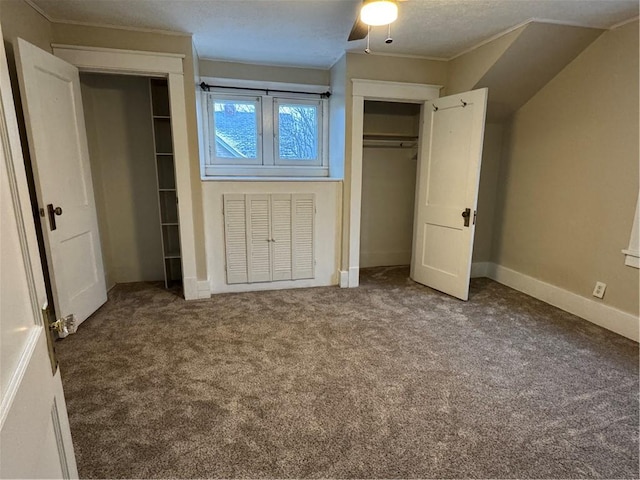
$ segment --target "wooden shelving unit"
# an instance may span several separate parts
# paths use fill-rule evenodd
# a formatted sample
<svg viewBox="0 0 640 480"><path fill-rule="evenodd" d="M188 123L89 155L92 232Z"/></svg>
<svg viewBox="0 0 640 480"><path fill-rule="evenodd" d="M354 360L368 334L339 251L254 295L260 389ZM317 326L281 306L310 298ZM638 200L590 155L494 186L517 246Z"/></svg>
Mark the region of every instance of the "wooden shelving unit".
<svg viewBox="0 0 640 480"><path fill-rule="evenodd" d="M152 78L150 82L150 88L155 152L159 207L164 261L165 287L169 288L182 284L182 271L179 226L178 203L175 175L175 170L171 129L171 121L168 86L166 79L160 79Z"/></svg>

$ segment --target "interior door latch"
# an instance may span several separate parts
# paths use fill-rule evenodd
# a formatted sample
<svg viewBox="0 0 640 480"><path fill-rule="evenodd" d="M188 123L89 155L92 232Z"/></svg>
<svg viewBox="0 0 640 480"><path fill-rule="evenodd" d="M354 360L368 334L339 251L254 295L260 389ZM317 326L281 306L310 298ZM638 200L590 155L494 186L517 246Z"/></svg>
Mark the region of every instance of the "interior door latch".
<svg viewBox="0 0 640 480"><path fill-rule="evenodd" d="M59 319L49 324L50 329L57 332L59 338L64 338L71 334L76 333L78 326L75 320L75 316L72 314L65 317Z"/></svg>
<svg viewBox="0 0 640 480"><path fill-rule="evenodd" d="M53 204L48 204L47 206L48 216L49 214L50 230L53 230L52 231L57 229L56 220L55 216L60 216L63 212L61 207L58 207L60 206L54 208Z"/></svg>
<svg viewBox="0 0 640 480"><path fill-rule="evenodd" d="M464 225L465 227L469 227L470 222L471 210L470 208L466 208L462 213L462 217L464 218Z"/></svg>

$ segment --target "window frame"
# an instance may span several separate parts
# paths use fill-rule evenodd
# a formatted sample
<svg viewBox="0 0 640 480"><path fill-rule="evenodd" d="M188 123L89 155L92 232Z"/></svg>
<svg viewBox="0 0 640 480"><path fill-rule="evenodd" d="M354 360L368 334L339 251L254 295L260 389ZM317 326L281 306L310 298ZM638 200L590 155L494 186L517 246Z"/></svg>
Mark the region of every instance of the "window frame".
<svg viewBox="0 0 640 480"><path fill-rule="evenodd" d="M275 165L304 166L322 166L323 148L323 114L322 99L299 99L280 96L274 96L273 101L273 122L274 144L274 151L273 156ZM317 154L315 159L288 159L280 157L280 133L279 108L281 104L288 105L304 105L316 107L316 144Z"/></svg>
<svg viewBox="0 0 640 480"><path fill-rule="evenodd" d="M329 129L328 98L318 98L320 94L296 93L278 94L267 89L261 94L241 87L231 94L227 88L212 88L208 91L200 91L202 126L200 132L202 136L201 179L206 180L215 180L220 177L281 177L287 178L304 177L329 177L328 145ZM241 100L260 97L261 123L258 127L261 143L259 147L261 154L261 161L249 163L232 163L229 158L215 158L215 125L211 115L214 99ZM277 110L274 106L277 100L282 100L286 103L310 103L319 105L318 114L318 159L312 163L308 160L276 161L279 153L276 137ZM299 85L300 89L310 87ZM325 91L328 87L322 87Z"/></svg>

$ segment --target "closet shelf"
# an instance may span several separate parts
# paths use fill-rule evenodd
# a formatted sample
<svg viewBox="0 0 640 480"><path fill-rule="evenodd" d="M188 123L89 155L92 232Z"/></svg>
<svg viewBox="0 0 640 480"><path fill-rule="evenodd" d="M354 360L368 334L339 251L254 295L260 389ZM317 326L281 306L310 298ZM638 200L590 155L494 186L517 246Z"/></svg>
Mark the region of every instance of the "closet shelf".
<svg viewBox="0 0 640 480"><path fill-rule="evenodd" d="M366 134L366 132L363 136L363 140L388 141L417 141L419 136L409 135L387 134Z"/></svg>
<svg viewBox="0 0 640 480"><path fill-rule="evenodd" d="M363 134L363 148L412 148L417 147L418 136L404 135L377 134Z"/></svg>

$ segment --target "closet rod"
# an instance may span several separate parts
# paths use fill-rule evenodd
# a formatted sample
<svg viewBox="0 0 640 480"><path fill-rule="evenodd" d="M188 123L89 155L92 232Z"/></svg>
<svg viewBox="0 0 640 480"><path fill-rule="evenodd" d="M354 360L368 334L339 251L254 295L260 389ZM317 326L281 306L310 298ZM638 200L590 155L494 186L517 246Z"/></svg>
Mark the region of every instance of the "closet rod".
<svg viewBox="0 0 640 480"><path fill-rule="evenodd" d="M401 145L403 144L397 145L368 145L364 144L366 145L362 145L362 148L413 148L416 146L415 144L411 145Z"/></svg>
<svg viewBox="0 0 640 480"><path fill-rule="evenodd" d="M416 141L398 142L371 142L369 143L365 141L363 144L363 148L394 148L407 149L416 147L417 145Z"/></svg>
<svg viewBox="0 0 640 480"><path fill-rule="evenodd" d="M240 90L251 91L263 92L268 96L270 92L283 93L301 94L312 95L317 95L321 98L328 98L332 95L329 91L321 93L315 92L296 91L286 90L272 89L254 88L244 87L226 86L206 84L204 81L200 85L201 89L205 91L209 91L213 88L219 88Z"/></svg>

